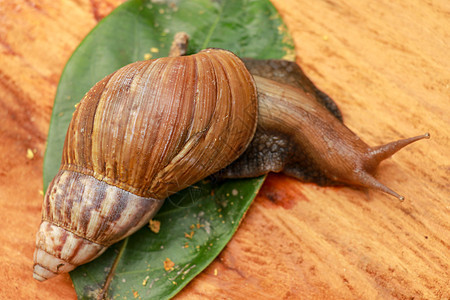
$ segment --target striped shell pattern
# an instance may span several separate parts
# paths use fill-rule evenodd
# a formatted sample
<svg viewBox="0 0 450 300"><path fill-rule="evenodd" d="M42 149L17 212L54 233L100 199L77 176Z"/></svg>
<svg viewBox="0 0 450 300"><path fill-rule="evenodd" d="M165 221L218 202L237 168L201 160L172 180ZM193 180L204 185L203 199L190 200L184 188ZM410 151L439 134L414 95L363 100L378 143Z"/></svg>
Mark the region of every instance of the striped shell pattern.
<svg viewBox="0 0 450 300"><path fill-rule="evenodd" d="M36 237L36 248L34 256L34 277L42 281L73 269L96 258L112 244L130 235L149 221L161 206L165 198L223 168L240 156L250 142L256 129L258 108L255 84L252 77L240 59L227 50L208 49L192 56L163 58L133 63L120 69L99 82L86 94L77 107L67 133L60 170L49 186L43 204L42 222Z"/></svg>

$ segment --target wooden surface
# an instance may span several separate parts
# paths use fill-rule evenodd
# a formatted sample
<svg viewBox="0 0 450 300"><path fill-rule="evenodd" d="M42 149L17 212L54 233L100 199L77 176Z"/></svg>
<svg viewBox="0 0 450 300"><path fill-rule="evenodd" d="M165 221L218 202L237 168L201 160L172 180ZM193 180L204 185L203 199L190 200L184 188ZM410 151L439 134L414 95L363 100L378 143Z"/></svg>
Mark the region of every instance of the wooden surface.
<svg viewBox="0 0 450 300"><path fill-rule="evenodd" d="M450 146L450 4L447 0L425 1L390 1L332 0L328 1L272 0L289 27L296 46L297 61L316 84L336 100L343 112L346 124L368 143L373 145L430 131L432 139L412 145L381 165L377 178L407 198L402 204L390 196L375 192L366 193L348 188L322 188L312 184L304 184L280 175L270 176L234 238L215 262L193 281L177 298L182 299L247 299L252 296L261 299L450 299L450 229ZM95 24L118 4L119 0L76 0L45 1L2 1L0 8L0 299L76 299L68 274L40 284L32 278L32 259L35 235L40 219L42 180L42 161L52 105L59 77L66 62L77 45Z"/></svg>

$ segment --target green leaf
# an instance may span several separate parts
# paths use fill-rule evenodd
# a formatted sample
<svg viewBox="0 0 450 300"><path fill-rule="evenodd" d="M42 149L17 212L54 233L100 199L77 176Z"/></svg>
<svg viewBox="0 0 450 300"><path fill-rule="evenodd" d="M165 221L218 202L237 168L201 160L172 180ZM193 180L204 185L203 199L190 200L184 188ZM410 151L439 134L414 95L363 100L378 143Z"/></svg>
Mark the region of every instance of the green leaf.
<svg viewBox="0 0 450 300"><path fill-rule="evenodd" d="M66 65L59 84L52 115L44 164L44 187L46 188L59 169L64 139L75 105L94 84L108 74L125 65L150 55L154 58L167 56L174 34L180 31L186 31L190 37L189 52L194 53L206 47L216 47L230 50L242 57L265 58L280 58L293 51L292 44L276 11L268 0L193 0L153 1L133 0L120 6L98 24L79 46ZM145 227L125 240L114 245L103 255L89 264L77 268L71 275L79 298L84 299L96 298L99 293L105 292L114 298L132 299L138 295L143 299L163 299L172 297L209 264L213 261L231 238L262 183L264 178L229 181L219 185L206 182L199 183L169 198L155 219L161 222L161 230L157 235ZM166 271L163 264L167 257L175 264L172 270ZM103 292L106 281L109 288Z"/></svg>

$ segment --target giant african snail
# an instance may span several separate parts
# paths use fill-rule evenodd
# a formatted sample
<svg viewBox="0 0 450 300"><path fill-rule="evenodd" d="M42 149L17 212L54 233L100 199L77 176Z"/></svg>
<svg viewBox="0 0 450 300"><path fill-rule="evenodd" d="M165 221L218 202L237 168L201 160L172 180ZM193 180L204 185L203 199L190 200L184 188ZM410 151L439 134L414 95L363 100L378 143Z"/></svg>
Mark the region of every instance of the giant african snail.
<svg viewBox="0 0 450 300"><path fill-rule="evenodd" d="M378 189L402 199L399 195L380 183L371 175L380 162L411 142L428 137L427 134L376 147L369 147L342 123L340 113L333 101L315 87L294 63L272 60L268 61L246 60L247 68L242 60L229 51L217 49L207 49L195 55L164 58L133 63L122 68L100 81L86 94L77 107L67 133L60 170L49 186L44 200L41 223L37 237L34 258L34 278L42 281L73 269L96 258L112 244L130 235L149 221L157 212L166 197L214 173L221 177L253 177L269 172L283 172L304 181L313 181L323 184L340 183Z"/></svg>

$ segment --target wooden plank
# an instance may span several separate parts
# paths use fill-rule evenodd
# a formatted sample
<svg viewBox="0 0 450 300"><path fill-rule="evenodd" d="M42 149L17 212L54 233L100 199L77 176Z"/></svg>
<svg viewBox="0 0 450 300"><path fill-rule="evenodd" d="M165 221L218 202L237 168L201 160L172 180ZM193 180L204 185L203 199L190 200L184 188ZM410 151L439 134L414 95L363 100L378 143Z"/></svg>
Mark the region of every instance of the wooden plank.
<svg viewBox="0 0 450 300"><path fill-rule="evenodd" d="M427 3L417 0L400 3L384 0L375 2L354 0L310 1L272 0L288 25L296 46L297 61L316 84L336 100L344 114L345 123L369 144L375 145L399 138L430 132L433 138L410 146L382 164L378 173L379 179L407 198L402 204L390 196L375 192L366 193L348 188L322 188L312 184L303 184L282 175L271 175L247 215L236 235L221 255L179 295L179 299L218 298L241 299L251 297L266 298L344 298L348 299L399 298L445 299L450 297L449 248L450 174L450 62L448 41L450 37L449 4L444 0ZM0 10L0 235L0 299L76 299L69 276L65 275L41 284L32 279L31 270L35 231L40 221L42 178L42 160L53 100L59 78L65 63L77 45L95 24L122 1L117 0L97 1L46 1L2 3Z"/></svg>

